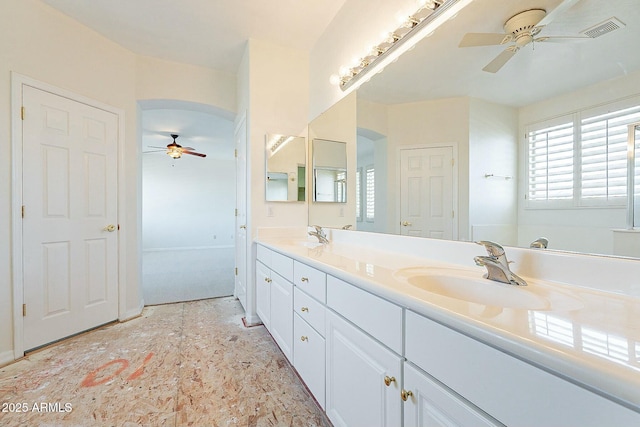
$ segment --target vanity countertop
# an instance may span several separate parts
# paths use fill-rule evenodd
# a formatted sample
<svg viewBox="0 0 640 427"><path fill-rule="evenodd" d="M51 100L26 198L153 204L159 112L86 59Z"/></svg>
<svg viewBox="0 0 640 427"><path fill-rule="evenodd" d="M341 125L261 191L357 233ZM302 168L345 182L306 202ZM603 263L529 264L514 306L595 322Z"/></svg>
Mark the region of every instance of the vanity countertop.
<svg viewBox="0 0 640 427"><path fill-rule="evenodd" d="M528 286L524 287L508 285L483 279L485 268L475 266L471 258L467 264L450 263L343 242L320 245L310 240L272 237L258 237L257 243L346 281L403 307L435 320L460 332L534 365L605 396L640 413L640 299L632 296L562 283L538 280L525 276ZM464 278L463 283L472 283L472 287L460 287L458 296L445 295L436 288L427 290L419 284L425 275L441 277L451 275Z"/></svg>

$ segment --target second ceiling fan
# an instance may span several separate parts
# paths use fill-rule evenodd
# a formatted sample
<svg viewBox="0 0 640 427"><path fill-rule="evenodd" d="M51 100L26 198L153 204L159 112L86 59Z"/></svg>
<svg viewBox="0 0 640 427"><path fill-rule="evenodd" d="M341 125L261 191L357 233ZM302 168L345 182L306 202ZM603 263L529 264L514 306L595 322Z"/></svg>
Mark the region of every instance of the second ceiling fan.
<svg viewBox="0 0 640 427"><path fill-rule="evenodd" d="M195 149L191 147L183 147L176 142L176 139L180 136L176 134L171 134L172 139L173 137L173 142L167 145L166 148L166 153L171 157L175 159L180 158L184 154L192 155L200 157L206 157L206 154L200 153L194 151ZM164 150L165 148L159 147L149 146L152 148L158 148Z"/></svg>

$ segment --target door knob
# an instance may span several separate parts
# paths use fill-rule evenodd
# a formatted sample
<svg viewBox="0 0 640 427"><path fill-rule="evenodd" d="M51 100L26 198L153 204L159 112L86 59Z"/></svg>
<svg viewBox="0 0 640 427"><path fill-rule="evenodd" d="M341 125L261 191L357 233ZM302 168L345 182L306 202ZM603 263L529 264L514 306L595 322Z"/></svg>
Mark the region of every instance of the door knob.
<svg viewBox="0 0 640 427"><path fill-rule="evenodd" d="M384 382L386 386L390 386L392 382L396 382L396 381L395 377L385 376L384 378Z"/></svg>
<svg viewBox="0 0 640 427"><path fill-rule="evenodd" d="M240 229L245 229L248 227L246 225L242 225L241 224Z"/></svg>
<svg viewBox="0 0 640 427"><path fill-rule="evenodd" d="M117 227L115 225L111 224L110 224L103 228L103 231L113 232L115 231Z"/></svg>
<svg viewBox="0 0 640 427"><path fill-rule="evenodd" d="M412 223L408 221L404 221L400 224L403 226L408 227L406 226L411 226L412 224Z"/></svg>

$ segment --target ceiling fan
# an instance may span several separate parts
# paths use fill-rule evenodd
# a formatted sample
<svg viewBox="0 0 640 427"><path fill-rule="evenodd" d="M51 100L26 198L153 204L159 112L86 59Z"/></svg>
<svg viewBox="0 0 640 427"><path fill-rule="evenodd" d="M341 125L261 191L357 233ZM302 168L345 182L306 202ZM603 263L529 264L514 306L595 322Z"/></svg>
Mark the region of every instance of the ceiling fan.
<svg viewBox="0 0 640 427"><path fill-rule="evenodd" d="M171 134L172 139L173 137L173 142L166 146L166 152L169 156L175 159L181 158L182 154L187 154L196 156L201 157L206 157L206 154L200 153L194 151L195 149L191 147L183 147L176 142L176 139L180 136L176 134ZM165 151L165 148L161 147L150 146L150 148L157 148Z"/></svg>
<svg viewBox="0 0 640 427"><path fill-rule="evenodd" d="M495 73L501 69L522 47L535 42L554 42L559 43L590 39L589 37L556 36L538 36L546 25L550 23L561 13L574 4L578 0L565 0L548 14L544 9L532 9L521 12L508 19L504 25L505 33L467 33L460 42L459 47L466 47L500 45L504 45L508 43L513 43L483 68L483 71Z"/></svg>

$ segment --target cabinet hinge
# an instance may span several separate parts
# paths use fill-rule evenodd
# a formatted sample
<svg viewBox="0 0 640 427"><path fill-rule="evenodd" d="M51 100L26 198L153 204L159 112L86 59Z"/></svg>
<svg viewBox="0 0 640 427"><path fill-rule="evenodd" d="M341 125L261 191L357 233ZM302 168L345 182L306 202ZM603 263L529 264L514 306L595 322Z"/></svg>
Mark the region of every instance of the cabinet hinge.
<svg viewBox="0 0 640 427"><path fill-rule="evenodd" d="M452 210L451 214L451 218L455 218L455 211Z"/></svg>
<svg viewBox="0 0 640 427"><path fill-rule="evenodd" d="M238 157L238 153L237 149L234 149L234 157L236 158Z"/></svg>
<svg viewBox="0 0 640 427"><path fill-rule="evenodd" d="M22 307L22 313L23 317L26 317L27 313L27 311L26 304L23 304Z"/></svg>
<svg viewBox="0 0 640 427"><path fill-rule="evenodd" d="M238 273L238 269L239 268L235 267L235 274L237 277Z"/></svg>
<svg viewBox="0 0 640 427"><path fill-rule="evenodd" d="M236 207L235 211L235 215L237 218L238 214L238 210Z"/></svg>
<svg viewBox="0 0 640 427"><path fill-rule="evenodd" d="M454 166L455 160L453 157L451 160L451 166Z"/></svg>
<svg viewBox="0 0 640 427"><path fill-rule="evenodd" d="M25 207L26 206L22 205L21 210L21 217L24 218L25 216Z"/></svg>
<svg viewBox="0 0 640 427"><path fill-rule="evenodd" d="M23 106L21 106L21 120L24 120L25 118L25 107Z"/></svg>

